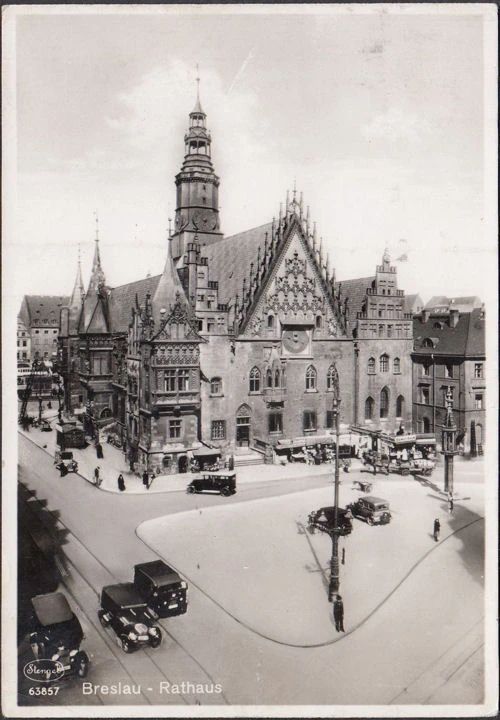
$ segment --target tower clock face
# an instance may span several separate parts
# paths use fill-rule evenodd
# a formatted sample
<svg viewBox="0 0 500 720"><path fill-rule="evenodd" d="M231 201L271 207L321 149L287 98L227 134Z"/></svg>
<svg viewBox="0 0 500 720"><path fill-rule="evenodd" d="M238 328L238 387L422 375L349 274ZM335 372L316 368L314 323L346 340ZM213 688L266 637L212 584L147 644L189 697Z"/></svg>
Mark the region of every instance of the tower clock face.
<svg viewBox="0 0 500 720"><path fill-rule="evenodd" d="M285 349L292 354L303 354L308 347L309 343L309 335L307 331L303 329L284 329L282 336L282 342Z"/></svg>
<svg viewBox="0 0 500 720"><path fill-rule="evenodd" d="M209 231L215 228L217 223L217 219L211 211L202 209L199 209L194 212L193 217L193 223L196 229L203 231Z"/></svg>

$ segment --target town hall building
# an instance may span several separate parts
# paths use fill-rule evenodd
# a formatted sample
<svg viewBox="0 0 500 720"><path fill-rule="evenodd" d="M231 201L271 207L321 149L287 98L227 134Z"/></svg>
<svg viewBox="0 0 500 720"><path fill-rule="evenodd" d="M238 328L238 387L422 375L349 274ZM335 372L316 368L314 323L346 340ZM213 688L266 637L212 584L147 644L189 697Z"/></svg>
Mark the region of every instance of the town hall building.
<svg viewBox="0 0 500 720"><path fill-rule="evenodd" d="M134 467L171 473L187 471L190 459L237 452L257 453L270 458L295 445L331 443L335 421L332 398L339 397L341 434L355 427L394 433L403 426L410 429L412 420L411 355L413 344L412 314L405 312L404 292L397 287L397 273L386 252L372 277L338 282L300 195L294 189L271 222L227 238L223 236L218 197L220 182L211 159L211 137L199 98L190 116L183 164L175 179L176 197L175 227L169 238L162 274L114 288L107 286L96 233L94 258L89 287L84 290L80 265L71 299L61 313L60 344L66 415L81 415L91 433L101 429L116 436Z"/></svg>

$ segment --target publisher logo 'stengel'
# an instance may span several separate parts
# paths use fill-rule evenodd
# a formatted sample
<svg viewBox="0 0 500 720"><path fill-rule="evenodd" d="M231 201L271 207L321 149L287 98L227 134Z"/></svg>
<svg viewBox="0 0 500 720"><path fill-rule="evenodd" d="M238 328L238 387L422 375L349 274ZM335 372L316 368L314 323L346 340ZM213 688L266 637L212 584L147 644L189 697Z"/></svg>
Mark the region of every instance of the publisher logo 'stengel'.
<svg viewBox="0 0 500 720"><path fill-rule="evenodd" d="M61 662L48 659L39 659L28 662L24 667L23 672L26 678L35 682L53 682L58 680L64 676L64 668Z"/></svg>

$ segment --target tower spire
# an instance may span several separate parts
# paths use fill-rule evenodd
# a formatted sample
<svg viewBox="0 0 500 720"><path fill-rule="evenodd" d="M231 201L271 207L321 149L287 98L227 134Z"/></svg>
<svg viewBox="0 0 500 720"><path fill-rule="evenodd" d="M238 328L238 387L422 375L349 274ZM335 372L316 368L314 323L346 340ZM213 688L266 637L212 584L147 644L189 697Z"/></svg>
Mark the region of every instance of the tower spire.
<svg viewBox="0 0 500 720"><path fill-rule="evenodd" d="M105 285L105 278L101 263L99 244L99 227L98 212L95 211L96 232L95 237L95 246L93 263L87 295L92 292L96 293L101 285Z"/></svg>
<svg viewBox="0 0 500 720"><path fill-rule="evenodd" d="M78 252L77 273L74 286L69 305L71 309L80 309L84 298L84 288L82 276L81 265L81 261L80 244L78 244Z"/></svg>

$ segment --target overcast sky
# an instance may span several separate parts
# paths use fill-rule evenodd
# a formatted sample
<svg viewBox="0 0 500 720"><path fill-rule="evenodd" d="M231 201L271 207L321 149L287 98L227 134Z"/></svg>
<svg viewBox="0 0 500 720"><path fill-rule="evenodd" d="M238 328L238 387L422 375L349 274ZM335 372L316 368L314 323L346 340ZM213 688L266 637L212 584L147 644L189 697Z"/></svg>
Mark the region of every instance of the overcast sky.
<svg viewBox="0 0 500 720"><path fill-rule="evenodd" d="M29 14L28 8L16 8L17 20L6 29L15 31L15 59L7 79L15 79L17 170L9 180L17 189L17 215L11 194L8 208L6 291L21 298L23 294L70 294L74 283L79 243L85 284L89 278L98 210L101 252L107 283L114 286L163 271L168 221L175 211L174 177L183 162L183 139L196 95L196 63L200 66L201 100L212 136L213 161L220 178L221 227L226 236L270 221L294 183L302 192L339 280L373 274L386 246L394 259L406 253L409 261L399 264L399 285L409 293L419 292L425 301L435 294L486 296L485 283L496 278L496 225L485 202L485 90L496 96L496 78L485 84L484 30L497 20L484 14L484 6L470 5L465 15L451 6L396 12L396 7L355 9L313 6L250 8L184 8L175 15L169 7L107 8L111 14L98 14L95 8L62 11L47 6L45 14ZM493 234L485 225L493 220Z"/></svg>

